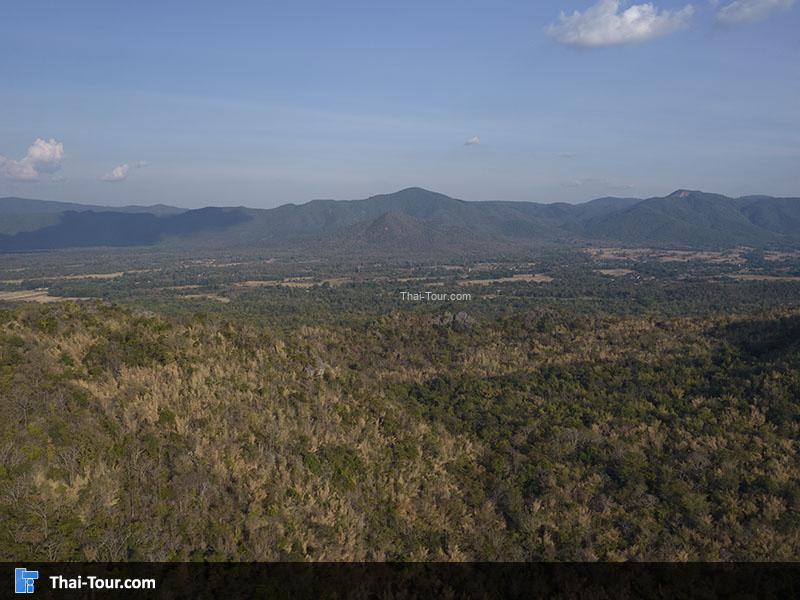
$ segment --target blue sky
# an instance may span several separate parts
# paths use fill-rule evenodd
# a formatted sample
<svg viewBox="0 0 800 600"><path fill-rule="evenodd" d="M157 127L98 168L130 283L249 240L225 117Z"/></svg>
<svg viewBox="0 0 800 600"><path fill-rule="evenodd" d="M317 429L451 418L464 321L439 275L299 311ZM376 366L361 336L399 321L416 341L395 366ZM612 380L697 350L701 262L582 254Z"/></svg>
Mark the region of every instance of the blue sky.
<svg viewBox="0 0 800 600"><path fill-rule="evenodd" d="M687 187L736 195L759 193L800 196L800 1L754 0L619 2L612 0L539 1L269 2L73 2L30 0L4 3L0 21L0 194L109 204L240 205L267 207L319 198L356 198L418 185L470 200L581 201L604 195L652 196Z"/></svg>

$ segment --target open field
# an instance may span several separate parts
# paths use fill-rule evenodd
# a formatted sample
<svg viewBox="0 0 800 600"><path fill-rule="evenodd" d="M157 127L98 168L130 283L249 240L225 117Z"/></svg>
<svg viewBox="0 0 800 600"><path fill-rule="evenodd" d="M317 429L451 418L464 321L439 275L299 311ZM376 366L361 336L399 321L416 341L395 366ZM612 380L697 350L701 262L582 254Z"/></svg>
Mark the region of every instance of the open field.
<svg viewBox="0 0 800 600"><path fill-rule="evenodd" d="M191 300L196 299L204 299L211 300L222 303L227 303L231 301L230 298L214 294L189 294L179 296L179 298Z"/></svg>
<svg viewBox="0 0 800 600"><path fill-rule="evenodd" d="M37 290L15 291L11 292L7 291L0 291L0 301L13 302L30 302L45 303L77 300L81 300L84 298L74 298L54 296L50 295L47 289L35 289Z"/></svg>
<svg viewBox="0 0 800 600"><path fill-rule="evenodd" d="M596 271L603 275L611 277L622 277L636 274L635 270L627 269L620 268L618 269L600 269Z"/></svg>
<svg viewBox="0 0 800 600"><path fill-rule="evenodd" d="M584 251L594 259L605 261L632 261L637 262L647 260L669 263L674 262L702 262L722 265L726 264L735 265L746 262L746 253L751 249L745 248L740 248L724 251L663 250L650 248L589 248Z"/></svg>
<svg viewBox="0 0 800 600"><path fill-rule="evenodd" d="M503 277L487 279L462 279L457 281L458 285L463 286L469 286L473 285L482 286L504 283L549 283L553 281L552 277L541 274L516 274L509 277Z"/></svg>
<svg viewBox="0 0 800 600"><path fill-rule="evenodd" d="M248 288L281 287L307 289L319 284L312 281L296 279L290 280L261 281L255 280L249 280L236 284L242 287Z"/></svg>
<svg viewBox="0 0 800 600"><path fill-rule="evenodd" d="M800 251L764 251L764 260L772 262L777 262L795 260L800 260Z"/></svg>
<svg viewBox="0 0 800 600"><path fill-rule="evenodd" d="M789 282L796 282L800 281L800 276L786 275L771 275L761 274L740 273L736 274L732 274L727 276L738 281L743 281L782 282L780 281Z"/></svg>

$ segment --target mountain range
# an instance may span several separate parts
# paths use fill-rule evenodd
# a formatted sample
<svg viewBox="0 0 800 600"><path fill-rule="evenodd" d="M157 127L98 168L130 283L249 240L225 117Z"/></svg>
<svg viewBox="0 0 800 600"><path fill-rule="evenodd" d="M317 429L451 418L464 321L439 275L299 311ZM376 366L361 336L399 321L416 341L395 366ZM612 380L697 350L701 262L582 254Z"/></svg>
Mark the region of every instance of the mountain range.
<svg viewBox="0 0 800 600"><path fill-rule="evenodd" d="M409 188L396 192L353 201L317 200L300 205L288 204L273 209L227 208L182 209L163 205L111 207L0 197L0 252L18 252L76 247L170 244L209 247L248 247L315 251L327 254L369 254L418 255L523 249L538 244L616 244L679 248L720 248L744 245L758 247L800 247L800 199L763 196L732 197L682 189L667 196L646 199L606 197L580 204L517 202L467 202L419 188Z"/></svg>

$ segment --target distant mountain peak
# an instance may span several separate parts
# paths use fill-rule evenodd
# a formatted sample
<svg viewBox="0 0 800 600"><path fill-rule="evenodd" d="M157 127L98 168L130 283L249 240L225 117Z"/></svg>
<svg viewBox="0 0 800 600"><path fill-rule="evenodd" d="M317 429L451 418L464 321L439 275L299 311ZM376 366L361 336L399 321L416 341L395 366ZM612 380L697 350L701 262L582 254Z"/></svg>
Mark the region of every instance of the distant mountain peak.
<svg viewBox="0 0 800 600"><path fill-rule="evenodd" d="M690 197L696 195L701 195L704 193L698 190L678 189L669 195L668 198L685 198Z"/></svg>
<svg viewBox="0 0 800 600"><path fill-rule="evenodd" d="M403 188L394 193L418 193L439 194L439 193L417 186L412 186Z"/></svg>
<svg viewBox="0 0 800 600"><path fill-rule="evenodd" d="M417 186L410 186L412 187L403 188L394 193L397 194L403 194L418 193L436 195L438 196L443 194Z"/></svg>
<svg viewBox="0 0 800 600"><path fill-rule="evenodd" d="M437 201L460 202L460 201L444 194L419 187L410 187L386 194L380 194L369 199L376 198L388 198L398 200L410 200L423 201L430 200Z"/></svg>

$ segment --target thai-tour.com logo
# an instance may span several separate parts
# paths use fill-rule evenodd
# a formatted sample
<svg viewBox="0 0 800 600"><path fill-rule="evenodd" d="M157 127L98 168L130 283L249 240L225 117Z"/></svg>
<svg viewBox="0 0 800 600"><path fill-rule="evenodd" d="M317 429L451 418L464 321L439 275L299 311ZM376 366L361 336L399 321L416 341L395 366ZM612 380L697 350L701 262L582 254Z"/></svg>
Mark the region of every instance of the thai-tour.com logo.
<svg viewBox="0 0 800 600"><path fill-rule="evenodd" d="M156 578L111 578L79 575L75 577L67 577L59 574L40 578L45 581L49 580L51 590L154 590L156 586ZM15 593L34 594L36 580L40 579L39 572L25 568L15 568Z"/></svg>
<svg viewBox="0 0 800 600"><path fill-rule="evenodd" d="M25 568L15 568L15 592L18 594L30 594L34 593L35 582L39 577L38 571L29 570Z"/></svg>

